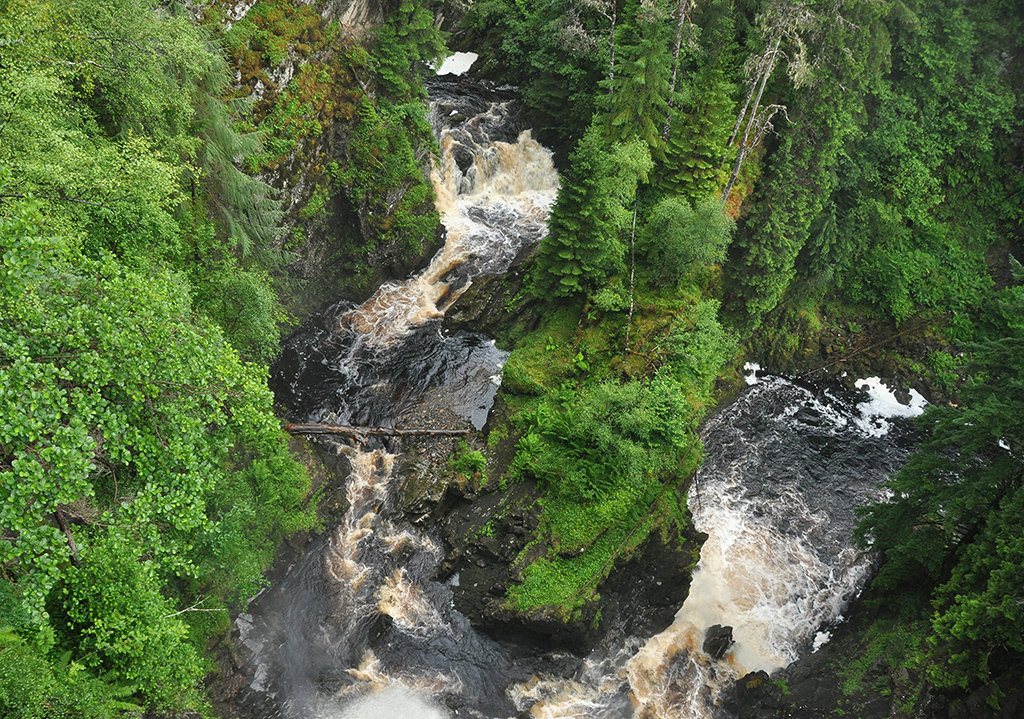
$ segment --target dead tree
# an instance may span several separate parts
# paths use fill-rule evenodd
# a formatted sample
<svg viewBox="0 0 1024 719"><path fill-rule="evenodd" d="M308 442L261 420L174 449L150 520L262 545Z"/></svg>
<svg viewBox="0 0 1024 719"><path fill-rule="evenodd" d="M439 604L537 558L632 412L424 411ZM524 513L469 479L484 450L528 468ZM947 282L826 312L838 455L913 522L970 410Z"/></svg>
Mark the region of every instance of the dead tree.
<svg viewBox="0 0 1024 719"><path fill-rule="evenodd" d="M370 436L384 436L388 437L403 436L454 436L471 434L470 429L422 428L396 429L392 428L357 426L310 424L284 424L283 429L290 434L326 434L344 436L363 442Z"/></svg>
<svg viewBox="0 0 1024 719"><path fill-rule="evenodd" d="M774 104L762 109L760 105L765 89L780 56L784 56L781 46L783 39L787 39L799 49L795 58L791 58L789 72L798 88L809 73L809 66L804 55L805 46L800 32L818 27L818 16L807 8L799 4L788 2L780 2L773 5L761 18L762 34L766 39L765 49L755 62L747 62L750 79L748 93L735 123L729 146L735 144L745 120L746 124L737 152L737 158L731 175L722 196L721 203L724 208L735 184L744 161L772 127L771 120L780 111L785 112L785 106Z"/></svg>

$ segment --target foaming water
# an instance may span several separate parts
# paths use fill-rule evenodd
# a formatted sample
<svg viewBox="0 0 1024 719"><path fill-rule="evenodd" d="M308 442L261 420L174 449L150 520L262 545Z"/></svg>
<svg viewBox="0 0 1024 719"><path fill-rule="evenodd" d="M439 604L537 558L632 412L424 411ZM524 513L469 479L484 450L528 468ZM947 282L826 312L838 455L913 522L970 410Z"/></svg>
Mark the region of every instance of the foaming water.
<svg viewBox="0 0 1024 719"><path fill-rule="evenodd" d="M696 528L708 533L687 599L669 628L646 641L624 666L603 676L601 682L563 683L558 692L551 689L531 709L536 717L612 716L651 719L708 719L722 688L749 671L781 669L825 639L819 631L835 621L860 588L870 567L851 544L855 508L878 496L878 483L903 463L898 421L890 418L920 412L921 406L882 408L874 397L846 396L839 390L813 390L777 376L755 381L739 399L707 422L702 432L707 458L692 487L689 503ZM709 627L731 627L733 642L717 659L703 650ZM625 691L632 701L627 711L616 698Z"/></svg>
<svg viewBox="0 0 1024 719"><path fill-rule="evenodd" d="M475 96L452 92L452 83L438 80L431 87L432 102L431 119L443 153L432 170L437 207L446 229L446 243L424 271L404 281L384 283L370 299L356 307L342 303L328 309L318 321L287 342L273 374L278 400L304 419L330 424L389 425L431 388L443 387L452 411L481 429L494 396L506 353L496 349L493 340L471 333L442 334L439 322L447 308L470 286L475 276L504 272L524 248L538 242L546 232L546 219L557 192L558 178L549 152L518 127L517 102L510 94L487 91Z"/></svg>
<svg viewBox="0 0 1024 719"><path fill-rule="evenodd" d="M248 693L249 716L291 719L337 719L341 717L450 716L445 706L469 716L509 716L513 710L503 691L516 675L508 656L494 641L476 633L465 618L453 609L451 588L431 580L443 553L430 536L400 521L394 498L393 455L381 450L363 451L342 447L353 468L347 484L348 509L341 524L306 555L258 601L258 610L239 618L240 637L253 677Z"/></svg>
<svg viewBox="0 0 1024 719"><path fill-rule="evenodd" d="M372 694L362 698L337 715L336 719L446 719L451 715L423 694L401 686L392 686L377 694ZM322 719L331 719L329 716Z"/></svg>
<svg viewBox="0 0 1024 719"><path fill-rule="evenodd" d="M546 219L557 192L558 180L551 152L532 139L529 130L521 131L513 141L508 141L515 100L494 98L483 107L465 107L462 98L444 94L437 86L431 115L441 150L441 159L434 163L432 177L436 198L435 203L446 230L446 242L425 271L407 281L385 283L368 301L338 317L338 330L355 329L370 346L380 349L394 346L408 331L440 316L470 285L474 276L504 272L524 246L538 242L546 232ZM467 119L462 112L475 113Z"/></svg>
<svg viewBox="0 0 1024 719"><path fill-rule="evenodd" d="M704 425L706 460L689 497L695 525L709 535L688 599L669 628L652 638L618 638L591 655L571 680L525 671L502 645L474 631L453 607L451 588L431 580L443 556L436 540L404 522L394 506L393 455L382 449L366 451L341 446L352 466L344 520L296 562L238 623L241 644L249 656L251 716L290 719L393 716L564 717L658 719L709 718L720 689L746 671L779 669L813 648L862 584L867 568L850 545L854 508L876 495L878 482L902 463L898 418L920 410L881 402L884 391L867 379L874 400L804 387L778 377L762 378L753 366L745 394ZM301 419L349 424L392 426L426 393L436 389L450 410L479 429L486 419L505 355L482 335L442 333L438 319L477 275L504 271L523 248L541 238L558 183L549 154L514 123L515 103L498 92L466 98L440 83L432 86L432 118L444 155L433 171L438 204L449 240L424 273L405 282L387 284L361 307L335 306L289 344L275 370L275 393ZM735 643L710 654L704 648L710 626L730 626Z"/></svg>
<svg viewBox="0 0 1024 719"><path fill-rule="evenodd" d="M249 716L291 719L338 719L342 717L436 717L446 716L505 717L515 712L505 688L524 678L504 648L471 628L466 618L454 610L450 587L431 580L443 555L439 544L426 533L406 523L395 506L394 455L382 449L358 449L340 443L334 446L352 465L346 488L347 510L342 521L296 562L237 624L252 676L246 699ZM273 373L276 398L304 421L392 427L429 391L432 405L481 429L495 394L506 354L489 339L473 333L444 334L437 320L476 275L504 271L523 248L541 238L558 183L549 152L518 129L512 96L490 92L469 101L445 95L443 83L431 114L444 154L434 171L438 207L447 228L447 244L424 272L404 282L386 284L362 306L336 305L289 342Z"/></svg>

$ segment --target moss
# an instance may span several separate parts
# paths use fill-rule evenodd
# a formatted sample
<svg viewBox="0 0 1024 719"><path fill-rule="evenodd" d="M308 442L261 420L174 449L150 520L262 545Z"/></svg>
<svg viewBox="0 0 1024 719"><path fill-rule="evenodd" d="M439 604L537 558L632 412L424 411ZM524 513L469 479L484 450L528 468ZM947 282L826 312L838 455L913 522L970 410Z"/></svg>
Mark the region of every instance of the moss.
<svg viewBox="0 0 1024 719"><path fill-rule="evenodd" d="M256 78L272 85L263 68L277 66L289 57L291 51L301 58L307 58L323 47L336 35L337 26L328 23L310 6L294 0L260 0L242 20L233 24L230 30L224 34L225 47L241 74L241 85L247 85ZM208 10L206 20L216 19L218 12Z"/></svg>
<svg viewBox="0 0 1024 719"><path fill-rule="evenodd" d="M567 370L578 351L575 339L578 314L578 307L564 306L548 314L540 328L524 337L510 355L502 370L502 391L518 394L539 396L556 387L567 374Z"/></svg>
<svg viewBox="0 0 1024 719"><path fill-rule="evenodd" d="M878 619L871 623L861 637L859 645L851 656L844 657L835 667L839 679L842 693L856 702L873 693L885 697L897 695L902 698L892 705L896 716L912 716L916 699L922 688L922 674L919 670L926 637L929 629L927 620L908 620L901 617Z"/></svg>

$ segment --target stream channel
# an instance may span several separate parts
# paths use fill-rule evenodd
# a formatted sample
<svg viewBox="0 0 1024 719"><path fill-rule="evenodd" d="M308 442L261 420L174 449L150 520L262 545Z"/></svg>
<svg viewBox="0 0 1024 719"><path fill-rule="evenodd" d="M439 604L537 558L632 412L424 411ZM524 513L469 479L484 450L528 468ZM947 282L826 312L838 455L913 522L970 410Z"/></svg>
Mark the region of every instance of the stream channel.
<svg viewBox="0 0 1024 719"><path fill-rule="evenodd" d="M863 392L811 386L751 370L746 391L704 423L705 462L690 491L695 526L709 535L687 599L672 625L653 637L625 636L614 628L590 656L560 662L555 654L477 632L454 606L452 588L458 577L434 577L444 555L440 541L403 519L394 495L403 478L392 473L395 457L384 443L356 448L338 440L332 445L353 467L346 486L348 509L341 522L309 547L236 621L248 685L234 710L243 717L301 719L480 717L697 718L721 716L714 703L721 688L749 671L779 669L822 643L870 569L850 543L855 507L878 495L877 483L902 463L906 450L904 416L921 411L920 397L901 405L877 381L865 380ZM448 242L424 272L403 282L389 283L359 307L341 303L327 309L288 342L273 375L278 398L298 421L392 427L430 396L431 406L480 430L495 396L506 354L484 335L445 331L443 313L477 275L504 272L522 249L541 239L559 182L549 153L520 127L516 98L511 92L470 90L460 80L440 79L430 82L431 118L444 156L433 178ZM708 628L731 627L733 643L711 648L704 643Z"/></svg>

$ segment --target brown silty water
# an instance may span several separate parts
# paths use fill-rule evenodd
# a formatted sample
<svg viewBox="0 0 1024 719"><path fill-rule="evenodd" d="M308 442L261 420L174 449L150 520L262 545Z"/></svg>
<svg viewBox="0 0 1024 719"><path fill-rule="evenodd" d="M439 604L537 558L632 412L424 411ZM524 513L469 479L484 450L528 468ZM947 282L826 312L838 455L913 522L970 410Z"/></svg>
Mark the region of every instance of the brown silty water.
<svg viewBox="0 0 1024 719"><path fill-rule="evenodd" d="M867 570L849 544L853 507L874 496L876 483L901 462L902 452L887 437L864 431L857 423L858 398L840 397L770 377L709 421L702 432L707 458L690 501L696 527L709 534L688 598L670 627L652 638L610 636L573 677L527 675L502 646L474 631L452 605L451 590L431 578L441 558L441 547L426 533L405 523L395 508L394 456L384 449L342 448L354 468L346 486L350 508L340 525L259 603L245 633L253 664L252 692L267 699L258 715L326 719L396 715L506 717L512 716L659 719L705 719L713 715L719 689L747 671L780 668L813 647L814 640L855 594ZM541 239L558 184L550 154L526 132L506 128L510 99L477 102L471 112L449 95L435 102L432 116L443 153L433 172L438 208L447 229L447 242L425 271L405 281L387 284L361 306L340 311L325 324L330 329L295 350L312 377L333 381L339 389L310 394L301 411L320 419L359 416L367 423L386 425L423 390L416 377L426 372L445 394L469 393L491 398L504 356L480 337L445 337L438 320L476 275L504 271L522 248ZM706 629L715 624L731 626L736 642L720 660L703 652ZM472 383L443 364L449 356L481 363ZM388 385L400 359L406 392L398 402Z"/></svg>

